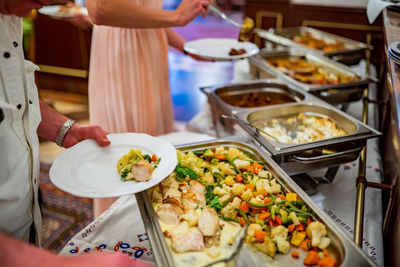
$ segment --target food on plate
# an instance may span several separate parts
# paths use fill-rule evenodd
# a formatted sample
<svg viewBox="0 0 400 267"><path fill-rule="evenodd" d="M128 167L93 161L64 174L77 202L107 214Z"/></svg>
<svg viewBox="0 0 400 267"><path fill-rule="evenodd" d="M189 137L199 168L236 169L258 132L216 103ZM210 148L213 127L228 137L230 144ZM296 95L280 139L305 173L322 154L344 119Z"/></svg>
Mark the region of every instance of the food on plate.
<svg viewBox="0 0 400 267"><path fill-rule="evenodd" d="M333 73L329 71L323 67L308 61L305 57L298 57L292 56L290 57L280 57L268 59L266 61L275 68L296 80L304 83L311 84L321 85L330 84L337 84L353 82L359 81L360 78L357 76L351 76L338 73Z"/></svg>
<svg viewBox="0 0 400 267"><path fill-rule="evenodd" d="M117 166L117 170L120 175L122 181L126 181L135 180L139 182L147 181L151 179L153 171L158 165L162 158L158 158L154 153L152 156L142 153L141 150L132 148L129 152L121 157L118 162Z"/></svg>
<svg viewBox="0 0 400 267"><path fill-rule="evenodd" d="M263 125L263 130L272 136L276 138L279 142L291 144L298 144L312 142L332 138L334 138L346 135L346 132L333 121L329 118L310 115L302 113L297 113L299 114L275 118L262 124Z"/></svg>
<svg viewBox="0 0 400 267"><path fill-rule="evenodd" d="M72 3L68 3L68 4L60 6L58 10L57 9L57 14L66 15L73 15L81 13L81 7L79 6L77 6Z"/></svg>
<svg viewBox="0 0 400 267"><path fill-rule="evenodd" d="M246 52L246 50L242 48L238 49L232 48L231 49L229 52L229 56L233 56L245 54Z"/></svg>
<svg viewBox="0 0 400 267"><path fill-rule="evenodd" d="M336 40L325 40L321 38L318 38L312 34L308 32L299 32L297 35L292 38L293 41L311 48L319 50L325 52L332 52L340 50L344 50L346 49L345 45L341 42Z"/></svg>
<svg viewBox="0 0 400 267"><path fill-rule="evenodd" d="M148 191L151 198L168 245L171 249L177 266L203 266L211 262L225 258L232 253L232 247L241 228L249 224L245 243L273 258L277 254L288 254L292 250L292 255L307 264L316 260L314 254L305 259L301 258L298 250L317 251L318 260L317 265L320 261L329 262L332 258L328 251L331 241L327 234L326 226L317 220L312 212L299 198L296 193L286 192L273 174L263 162L250 157L247 153L234 147L221 147L184 152L178 151L178 164L174 172L159 184Z"/></svg>
<svg viewBox="0 0 400 267"><path fill-rule="evenodd" d="M295 102L295 100L289 96L284 94L273 92L265 92L261 91L259 92L254 92L241 94L229 95L220 95L221 98L227 103L233 106L245 108L256 107L288 103Z"/></svg>

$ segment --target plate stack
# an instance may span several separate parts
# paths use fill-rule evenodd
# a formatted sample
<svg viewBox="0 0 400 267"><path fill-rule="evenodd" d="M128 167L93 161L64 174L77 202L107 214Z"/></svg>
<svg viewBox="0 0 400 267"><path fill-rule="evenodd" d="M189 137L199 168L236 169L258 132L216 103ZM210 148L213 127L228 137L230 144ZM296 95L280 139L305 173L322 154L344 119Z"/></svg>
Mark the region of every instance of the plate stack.
<svg viewBox="0 0 400 267"><path fill-rule="evenodd" d="M388 57L398 64L400 65L400 42L394 42L389 46L388 53Z"/></svg>

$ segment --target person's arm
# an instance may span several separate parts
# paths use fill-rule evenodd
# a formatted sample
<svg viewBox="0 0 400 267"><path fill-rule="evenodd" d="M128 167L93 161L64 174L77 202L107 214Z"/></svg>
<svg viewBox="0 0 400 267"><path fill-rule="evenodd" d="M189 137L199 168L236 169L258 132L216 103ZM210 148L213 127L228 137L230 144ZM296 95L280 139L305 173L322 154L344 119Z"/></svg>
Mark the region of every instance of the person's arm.
<svg viewBox="0 0 400 267"><path fill-rule="evenodd" d="M96 267L100 266L117 267L150 267L150 265L139 261L134 261L127 256L121 253L114 253L104 252L72 257L58 256L52 253L6 235L0 232L0 260L1 266L11 266L40 267L51 267L55 266L60 267Z"/></svg>
<svg viewBox="0 0 400 267"><path fill-rule="evenodd" d="M126 0L87 0L86 4L93 23L100 25L104 25L128 28L162 28L178 26L184 26L199 15L206 16L207 10L211 0L183 0L177 9L173 11L153 9L134 3L134 1Z"/></svg>
<svg viewBox="0 0 400 267"><path fill-rule="evenodd" d="M40 109L42 120L37 130L38 135L42 137L51 141L55 141L60 128L68 119L67 117L61 114L49 106L44 101L40 100ZM78 124L74 124L70 129L66 135L63 141L62 146L67 148L72 146L81 141L87 139L95 139L97 143L101 146L106 146L110 144L110 141L107 139L106 134L99 126L86 126Z"/></svg>
<svg viewBox="0 0 400 267"><path fill-rule="evenodd" d="M166 36L167 34L168 44L171 46L182 52L184 51L184 43L187 41L176 32L172 29L171 28L167 28L166 30L165 28Z"/></svg>

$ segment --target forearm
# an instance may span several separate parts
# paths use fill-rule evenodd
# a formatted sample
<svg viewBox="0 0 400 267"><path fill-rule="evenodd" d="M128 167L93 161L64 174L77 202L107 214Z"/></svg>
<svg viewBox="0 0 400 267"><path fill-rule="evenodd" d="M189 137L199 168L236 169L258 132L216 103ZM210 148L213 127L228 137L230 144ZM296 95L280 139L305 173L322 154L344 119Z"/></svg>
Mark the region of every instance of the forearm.
<svg viewBox="0 0 400 267"><path fill-rule="evenodd" d="M177 26L179 23L179 18L176 12L172 11L160 10L148 8L144 6L136 4L135 2L128 0L115 0L111 1L107 0L87 0L87 6L90 16L95 24L129 28L156 28Z"/></svg>
<svg viewBox="0 0 400 267"><path fill-rule="evenodd" d="M183 51L184 43L186 42L184 38L182 37L176 32L173 29L169 28L165 29L165 30L168 40L169 45L179 50L179 51Z"/></svg>
<svg viewBox="0 0 400 267"><path fill-rule="evenodd" d="M58 112L52 108L47 104L44 101L40 100L40 108L42 119L42 120L37 130L37 134L41 137L54 142L56 139L58 132L60 128L68 119L67 117Z"/></svg>
<svg viewBox="0 0 400 267"><path fill-rule="evenodd" d="M54 266L59 266L56 261L57 261L57 257L53 254L44 250L38 248L6 235L0 232L0 260L1 266L27 266L31 267Z"/></svg>

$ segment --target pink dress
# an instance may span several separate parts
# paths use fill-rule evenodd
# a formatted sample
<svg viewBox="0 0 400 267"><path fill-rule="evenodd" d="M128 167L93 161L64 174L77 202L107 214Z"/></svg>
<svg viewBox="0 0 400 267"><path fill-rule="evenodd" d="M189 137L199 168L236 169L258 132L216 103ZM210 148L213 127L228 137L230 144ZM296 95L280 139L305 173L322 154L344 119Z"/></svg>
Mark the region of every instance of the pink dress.
<svg viewBox="0 0 400 267"><path fill-rule="evenodd" d="M169 87L168 58L168 41L164 29L134 29L103 26L94 26L92 40L89 85L89 110L90 122L101 126L110 133L129 132L140 132L155 135L163 134L173 131L173 110ZM162 0L132 0L141 5L158 9L162 9Z"/></svg>

